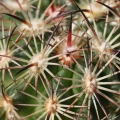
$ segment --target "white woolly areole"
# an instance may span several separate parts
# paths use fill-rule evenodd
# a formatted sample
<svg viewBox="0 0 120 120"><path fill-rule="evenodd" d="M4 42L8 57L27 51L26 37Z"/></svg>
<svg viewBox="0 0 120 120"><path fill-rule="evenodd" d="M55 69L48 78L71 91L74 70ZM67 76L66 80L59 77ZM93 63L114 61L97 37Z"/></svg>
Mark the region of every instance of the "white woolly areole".
<svg viewBox="0 0 120 120"><path fill-rule="evenodd" d="M6 65L10 62L11 58L6 57L2 56L0 56L0 68L2 68L6 67ZM10 51L5 52L7 51L4 50L2 50L0 51L0 55L10 56L9 57L13 55L10 55Z"/></svg>
<svg viewBox="0 0 120 120"><path fill-rule="evenodd" d="M11 10L14 11L21 11L21 9L19 5L16 1L17 0L4 0L3 3L3 4ZM24 0L18 0L20 4L24 10L28 10L30 7L29 2Z"/></svg>
<svg viewBox="0 0 120 120"><path fill-rule="evenodd" d="M47 99L45 103L45 106L48 113L56 114L57 110L58 110L58 106L59 102L56 96L54 95L52 99L52 97Z"/></svg>
<svg viewBox="0 0 120 120"><path fill-rule="evenodd" d="M29 68L29 69L32 74L38 74L44 71L44 70L47 66L47 60L45 59L47 59L42 53L38 53L40 54L36 54L35 57L34 55L30 61L30 64L35 63L36 63L38 64Z"/></svg>
<svg viewBox="0 0 120 120"><path fill-rule="evenodd" d="M101 61L106 61L110 59L113 55L113 54L110 50L112 49L110 45L108 44L110 43L105 42L101 42L101 45L95 44L92 45L93 50L98 54L99 52L99 58L103 60Z"/></svg>
<svg viewBox="0 0 120 120"><path fill-rule="evenodd" d="M83 79L82 79L84 83L84 89L86 89L86 92L91 93L93 93L97 88L97 83L95 75L93 73L92 74L88 68L85 68L85 73Z"/></svg>
<svg viewBox="0 0 120 120"><path fill-rule="evenodd" d="M43 32L44 28L44 21L43 21L39 19L31 19L30 23L31 25L31 27L30 27L23 23L21 24L20 29L22 32L24 30L23 34L26 36L33 36L33 32L35 36L37 36L41 34Z"/></svg>

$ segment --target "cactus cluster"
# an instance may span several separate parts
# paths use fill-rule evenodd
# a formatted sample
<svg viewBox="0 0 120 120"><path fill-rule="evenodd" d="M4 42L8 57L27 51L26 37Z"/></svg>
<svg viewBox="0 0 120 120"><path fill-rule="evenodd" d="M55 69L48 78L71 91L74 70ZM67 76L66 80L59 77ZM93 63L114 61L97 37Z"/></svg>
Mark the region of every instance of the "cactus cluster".
<svg viewBox="0 0 120 120"><path fill-rule="evenodd" d="M120 75L119 77L120 69L120 0L44 0L0 0L0 74L1 78L0 91L0 120L74 120L120 120Z"/></svg>

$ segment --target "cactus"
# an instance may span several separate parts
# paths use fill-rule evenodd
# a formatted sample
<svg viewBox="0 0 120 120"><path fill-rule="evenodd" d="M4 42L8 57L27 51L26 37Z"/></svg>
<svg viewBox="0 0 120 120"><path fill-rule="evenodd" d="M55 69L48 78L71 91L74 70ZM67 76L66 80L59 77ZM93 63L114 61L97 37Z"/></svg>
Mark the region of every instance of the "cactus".
<svg viewBox="0 0 120 120"><path fill-rule="evenodd" d="M0 119L3 120L76 120L120 120L120 91L119 87L120 83L119 77L120 69L120 55L119 51L120 43L119 41L120 37L120 4L119 0L62 0L64 1L56 0L0 0L0 17L1 21L0 24L1 28L0 35L0 74L1 78L0 91Z"/></svg>

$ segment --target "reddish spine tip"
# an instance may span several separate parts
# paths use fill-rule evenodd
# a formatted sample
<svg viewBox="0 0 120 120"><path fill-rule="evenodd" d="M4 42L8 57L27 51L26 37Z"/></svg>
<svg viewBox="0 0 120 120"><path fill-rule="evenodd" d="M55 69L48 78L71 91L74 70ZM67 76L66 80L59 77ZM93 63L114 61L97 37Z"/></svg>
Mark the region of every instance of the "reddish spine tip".
<svg viewBox="0 0 120 120"><path fill-rule="evenodd" d="M51 7L52 12L55 12L55 7L53 3Z"/></svg>
<svg viewBox="0 0 120 120"><path fill-rule="evenodd" d="M71 47L72 45L72 16L71 14L70 25L68 34L67 47Z"/></svg>
<svg viewBox="0 0 120 120"><path fill-rule="evenodd" d="M72 46L72 42L71 39L72 41L72 36L71 31L68 35L68 37L67 46L70 47Z"/></svg>

